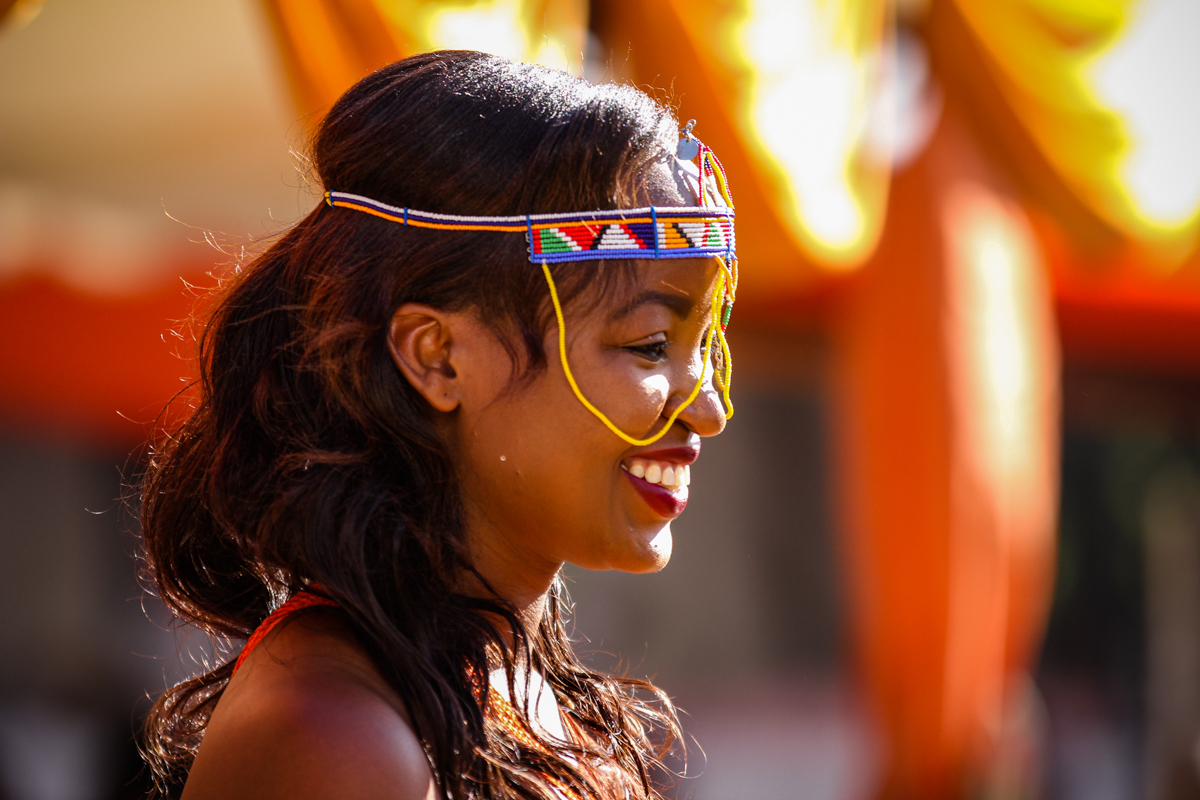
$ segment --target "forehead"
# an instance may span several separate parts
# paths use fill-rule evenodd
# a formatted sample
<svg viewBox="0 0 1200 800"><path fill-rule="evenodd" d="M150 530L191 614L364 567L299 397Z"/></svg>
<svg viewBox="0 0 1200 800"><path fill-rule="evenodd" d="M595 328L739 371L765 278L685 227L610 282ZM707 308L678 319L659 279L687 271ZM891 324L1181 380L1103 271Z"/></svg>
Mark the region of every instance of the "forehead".
<svg viewBox="0 0 1200 800"><path fill-rule="evenodd" d="M619 321L646 307L666 309L680 319L693 319L704 316L708 312L717 271L715 260L710 258L640 260L629 262L620 279L608 281L601 297L595 298L594 311L609 321Z"/></svg>

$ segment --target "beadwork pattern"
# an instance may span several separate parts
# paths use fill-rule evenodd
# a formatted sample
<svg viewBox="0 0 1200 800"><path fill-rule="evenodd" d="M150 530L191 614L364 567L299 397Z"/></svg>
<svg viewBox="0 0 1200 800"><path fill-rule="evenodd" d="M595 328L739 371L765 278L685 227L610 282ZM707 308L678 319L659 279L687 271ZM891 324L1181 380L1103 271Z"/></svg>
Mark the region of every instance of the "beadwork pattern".
<svg viewBox="0 0 1200 800"><path fill-rule="evenodd" d="M356 210L412 227L462 231L520 232L526 233L531 263L553 263L576 260L686 258L719 256L732 257L735 249L732 207L651 207L602 211L491 217L447 215L388 205L363 196L329 190L325 196L329 206Z"/></svg>

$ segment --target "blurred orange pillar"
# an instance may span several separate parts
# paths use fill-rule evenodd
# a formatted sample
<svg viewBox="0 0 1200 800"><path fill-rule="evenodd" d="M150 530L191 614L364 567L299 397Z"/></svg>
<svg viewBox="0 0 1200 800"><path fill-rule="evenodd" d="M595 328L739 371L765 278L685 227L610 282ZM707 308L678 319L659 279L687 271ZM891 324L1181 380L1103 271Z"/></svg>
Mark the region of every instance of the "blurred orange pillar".
<svg viewBox="0 0 1200 800"><path fill-rule="evenodd" d="M856 278L839 334L837 395L839 469L854 647L866 689L880 722L884 764L878 798L934 800L975 795L1003 741L1002 731L1041 635L1052 587L1058 476L1058 350L1049 289L1035 240L1019 207L1002 195L960 128L947 116L924 156L896 178L886 227L879 250Z"/></svg>

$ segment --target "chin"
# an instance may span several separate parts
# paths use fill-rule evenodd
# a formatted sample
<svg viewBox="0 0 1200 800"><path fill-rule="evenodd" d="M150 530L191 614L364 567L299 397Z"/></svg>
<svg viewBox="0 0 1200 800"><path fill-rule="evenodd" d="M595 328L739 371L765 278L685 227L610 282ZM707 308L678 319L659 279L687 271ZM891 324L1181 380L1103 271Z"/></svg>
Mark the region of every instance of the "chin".
<svg viewBox="0 0 1200 800"><path fill-rule="evenodd" d="M639 574L659 572L669 563L673 547L673 537L669 521L651 534L649 540L636 542L634 547L619 564L614 564L612 567L623 572Z"/></svg>

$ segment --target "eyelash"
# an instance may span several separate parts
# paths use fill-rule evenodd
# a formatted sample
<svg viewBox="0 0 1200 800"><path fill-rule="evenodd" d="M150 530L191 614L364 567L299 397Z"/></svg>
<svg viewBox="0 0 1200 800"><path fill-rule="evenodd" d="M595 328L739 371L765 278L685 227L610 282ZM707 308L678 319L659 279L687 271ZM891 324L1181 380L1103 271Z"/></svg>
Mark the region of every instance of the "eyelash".
<svg viewBox="0 0 1200 800"><path fill-rule="evenodd" d="M663 340L641 345L636 345L628 346L626 349L653 360L660 360L666 357L666 350L672 343L668 340ZM702 342L707 341L708 331L707 328L701 338Z"/></svg>
<svg viewBox="0 0 1200 800"><path fill-rule="evenodd" d="M653 360L660 360L666 356L666 350L671 343L667 340L663 340L640 345L628 346L626 349Z"/></svg>

